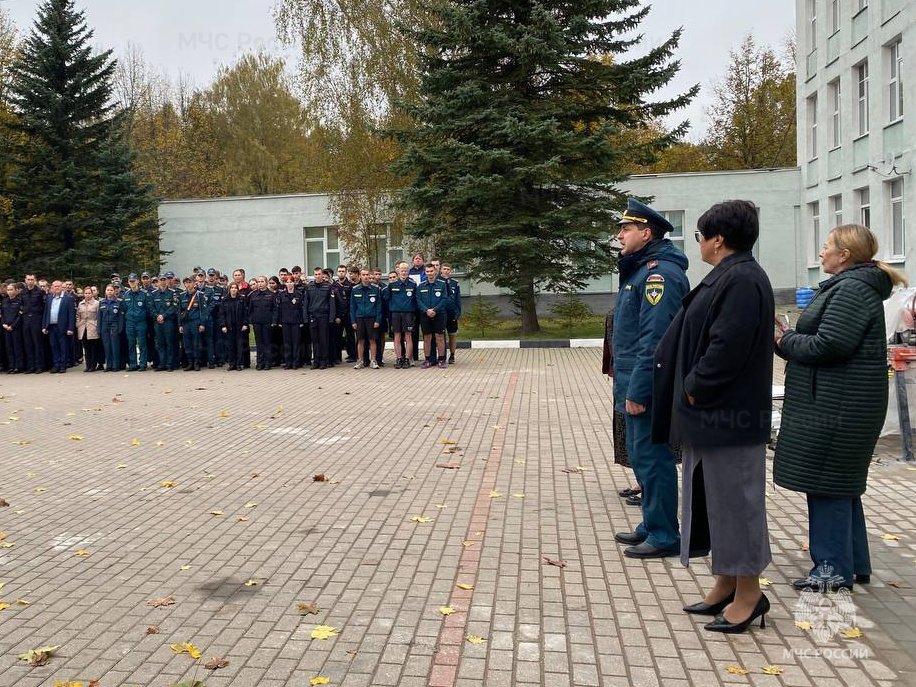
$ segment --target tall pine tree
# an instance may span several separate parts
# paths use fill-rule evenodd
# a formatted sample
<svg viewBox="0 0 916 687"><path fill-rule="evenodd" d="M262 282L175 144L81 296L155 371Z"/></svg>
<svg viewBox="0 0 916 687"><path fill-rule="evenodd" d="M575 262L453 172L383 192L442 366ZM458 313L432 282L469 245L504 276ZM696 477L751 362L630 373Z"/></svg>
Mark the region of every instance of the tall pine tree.
<svg viewBox="0 0 916 687"><path fill-rule="evenodd" d="M112 78L115 66L110 50L95 55L90 44L93 33L87 26L84 13L75 9L73 0L46 0L39 9L37 19L12 68L9 101L16 118L9 124L16 141L6 193L12 208L6 244L10 273L38 272L50 277L103 278L115 267L157 267L159 229L155 203L149 188L140 184L132 173L130 149L123 142L119 117L112 101Z"/></svg>
<svg viewBox="0 0 916 687"><path fill-rule="evenodd" d="M608 237L615 212L625 208L625 194L616 187L634 164L648 164L685 131L687 124L646 136L647 124L688 104L697 89L670 99L649 102L646 97L668 83L680 66L673 56L681 31L641 56L623 59L640 44L641 36L632 34L649 11L635 0L444 0L431 4L432 24L410 32L420 46L420 104L401 106L414 122L412 127L392 132L405 148L396 168L412 181L399 197L403 207L415 215L410 230L419 237L433 240L443 255L464 267L471 276L511 290L521 313L524 332L537 331L536 296L541 291L573 291L612 268L612 257Z"/></svg>

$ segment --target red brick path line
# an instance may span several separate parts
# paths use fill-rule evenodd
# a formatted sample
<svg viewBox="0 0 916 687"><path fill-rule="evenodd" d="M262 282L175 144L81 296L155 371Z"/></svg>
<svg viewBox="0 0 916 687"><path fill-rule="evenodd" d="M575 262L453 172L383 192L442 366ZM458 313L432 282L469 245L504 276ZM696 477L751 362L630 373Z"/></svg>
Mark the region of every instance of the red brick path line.
<svg viewBox="0 0 916 687"><path fill-rule="evenodd" d="M498 422L492 439L491 448L476 501L470 519L466 540L474 540L478 545L464 548L459 560L459 574L457 583L475 584L480 562L481 546L486 529L492 499L489 493L495 489L505 441L511 406L519 377L519 371L513 371L510 376ZM433 661L428 687L453 687L456 683L459 659L465 636L469 609L473 596L473 590L464 590L455 586L447 605L455 609L454 613L445 617L438 637L438 650Z"/></svg>

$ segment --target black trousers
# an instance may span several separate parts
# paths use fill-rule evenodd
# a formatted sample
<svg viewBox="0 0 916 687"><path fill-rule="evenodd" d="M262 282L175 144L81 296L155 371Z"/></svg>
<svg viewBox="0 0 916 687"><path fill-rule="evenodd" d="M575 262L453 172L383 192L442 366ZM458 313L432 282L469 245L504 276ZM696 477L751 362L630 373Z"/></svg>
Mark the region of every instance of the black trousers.
<svg viewBox="0 0 916 687"><path fill-rule="evenodd" d="M313 356L313 364L320 365L325 365L329 364L330 325L327 315L320 315L310 319L310 330L312 342Z"/></svg>
<svg viewBox="0 0 916 687"><path fill-rule="evenodd" d="M23 316L22 321L22 332L25 363L26 369L33 371L41 370L45 370L45 350L46 342L41 330L41 317L37 315Z"/></svg>
<svg viewBox="0 0 916 687"><path fill-rule="evenodd" d="M252 327L254 329L256 350L256 366L259 368L269 368L271 365L271 352L272 344L271 340L272 332L272 328L270 324L253 324Z"/></svg>
<svg viewBox="0 0 916 687"><path fill-rule="evenodd" d="M8 369L13 370L22 370L26 369L24 355L21 329L17 328L10 331L3 330L6 347Z"/></svg>
<svg viewBox="0 0 916 687"><path fill-rule="evenodd" d="M86 370L93 370L102 365L103 359L102 344L101 339L88 339L84 333L81 343Z"/></svg>
<svg viewBox="0 0 916 687"><path fill-rule="evenodd" d="M299 366L300 333L302 328L299 324L294 323L292 324L284 324L281 326L282 330L283 362L286 367L295 367Z"/></svg>
<svg viewBox="0 0 916 687"><path fill-rule="evenodd" d="M250 367L250 356L249 331L244 331L228 332L226 336L226 356L228 364L235 367L244 368Z"/></svg>

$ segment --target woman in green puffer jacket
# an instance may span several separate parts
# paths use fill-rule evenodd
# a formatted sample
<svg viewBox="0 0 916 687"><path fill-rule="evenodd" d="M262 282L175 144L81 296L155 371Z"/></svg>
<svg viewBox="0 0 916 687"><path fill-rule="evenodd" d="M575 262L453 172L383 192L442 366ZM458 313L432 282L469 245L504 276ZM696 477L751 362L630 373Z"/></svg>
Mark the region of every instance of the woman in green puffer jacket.
<svg viewBox="0 0 916 687"><path fill-rule="evenodd" d="M809 550L813 566L808 576L792 582L801 591L828 591L868 582L871 569L861 497L865 490L870 461L886 414L888 397L887 352L883 303L895 284L906 284L905 276L874 257L879 249L876 237L868 228L858 225L844 225L831 230L819 255L823 271L831 277L822 283L816 295L799 319L796 328L776 333L777 353L788 361L783 415L774 462L775 484L807 494L809 518Z"/></svg>

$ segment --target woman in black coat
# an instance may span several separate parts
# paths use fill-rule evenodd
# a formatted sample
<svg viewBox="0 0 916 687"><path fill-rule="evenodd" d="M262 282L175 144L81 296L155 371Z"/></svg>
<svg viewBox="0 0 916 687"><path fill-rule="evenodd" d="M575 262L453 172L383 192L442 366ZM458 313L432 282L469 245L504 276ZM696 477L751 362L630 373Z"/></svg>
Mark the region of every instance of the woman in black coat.
<svg viewBox="0 0 916 687"><path fill-rule="evenodd" d="M242 295L238 284L233 282L228 289L228 296L222 301L219 313L221 331L226 335L228 370L239 370L245 367L244 358L246 354L245 345L249 340L249 333L248 322L249 316L246 297Z"/></svg>
<svg viewBox="0 0 916 687"><path fill-rule="evenodd" d="M813 565L808 576L792 582L797 590L828 591L869 582L871 569L862 502L870 461L886 414L888 394L886 336L883 302L890 294L893 284L906 284L905 276L874 258L878 250L878 241L868 227L847 224L831 230L819 255L823 271L829 276L799 319L795 329L777 333L778 354L788 360L783 415L774 461L774 480L778 485L807 494L809 518L809 551Z"/></svg>
<svg viewBox="0 0 916 687"><path fill-rule="evenodd" d="M717 632L743 632L759 616L762 628L770 603L759 587L759 575L771 560L765 510L765 450L771 427L774 299L769 279L750 253L759 233L757 210L750 202L737 200L716 204L700 217L696 235L703 261L715 267L684 299L683 306L657 347L653 418L653 442L681 443L683 454L681 560L686 566L690 557L711 550L715 583L702 601L683 608L687 613L716 616L705 628Z"/></svg>

